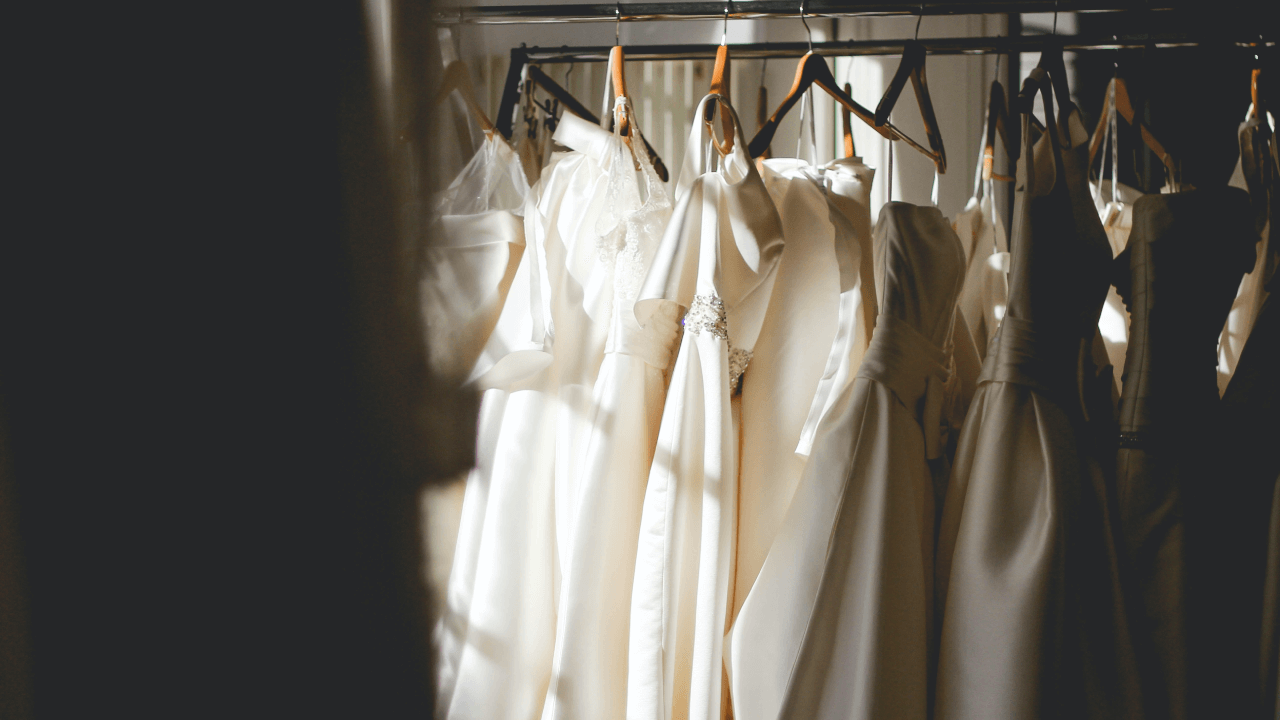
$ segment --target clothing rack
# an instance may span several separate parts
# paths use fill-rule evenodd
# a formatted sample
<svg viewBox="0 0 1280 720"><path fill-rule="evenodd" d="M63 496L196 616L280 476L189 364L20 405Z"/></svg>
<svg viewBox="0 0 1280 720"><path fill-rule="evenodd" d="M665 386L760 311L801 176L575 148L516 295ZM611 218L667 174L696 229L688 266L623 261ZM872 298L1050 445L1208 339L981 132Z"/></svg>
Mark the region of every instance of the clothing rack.
<svg viewBox="0 0 1280 720"><path fill-rule="evenodd" d="M1227 48L1246 48L1254 52L1258 46L1273 47L1276 41L1258 42L1256 38L1250 39L1177 33L1138 33L1132 34L1097 36L1055 36L1069 51L1115 50L1137 48L1199 47L1216 44ZM512 126L512 112L518 100L523 69L529 63L578 62L602 62L607 60L612 46L521 47L512 49L509 67L496 123L498 129L505 137L510 137ZM773 58L798 58L810 51L823 56L897 56L909 39L892 40L752 43L728 44L730 56L735 60ZM1040 51L1048 34L995 37L925 38L918 40L930 55L980 55ZM623 45L627 61L713 59L720 44L673 44L669 45ZM554 6L562 9L594 6ZM767 1L750 3L754 5L772 5ZM708 4L695 2L682 5L703 5Z"/></svg>
<svg viewBox="0 0 1280 720"><path fill-rule="evenodd" d="M1187 0L961 0L931 0L925 3L904 2L900 0L859 1L841 0L752 0L748 2L713 1L686 2L517 5L497 5L443 8L435 14L435 22L453 24L560 23L665 20L800 18L802 9L805 18L833 18L863 16L896 16L1119 11L1124 10L1158 11L1183 9L1203 11L1203 4ZM1249 8L1257 6L1238 0L1228 0L1227 7ZM1215 3L1215 11L1222 9L1222 3Z"/></svg>

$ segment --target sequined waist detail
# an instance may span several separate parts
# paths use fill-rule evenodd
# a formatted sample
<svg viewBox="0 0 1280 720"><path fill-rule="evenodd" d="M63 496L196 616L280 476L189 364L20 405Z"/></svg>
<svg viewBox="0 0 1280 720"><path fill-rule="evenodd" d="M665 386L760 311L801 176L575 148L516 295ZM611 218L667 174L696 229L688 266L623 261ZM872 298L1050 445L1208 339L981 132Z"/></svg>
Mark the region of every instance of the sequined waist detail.
<svg viewBox="0 0 1280 720"><path fill-rule="evenodd" d="M685 330L696 335L706 334L726 341L728 365L728 378L731 391L736 394L741 390L740 381L752 357L752 352L746 349L734 347L728 337L728 328L727 315L722 301L714 295L695 295L691 306L683 320Z"/></svg>
<svg viewBox="0 0 1280 720"><path fill-rule="evenodd" d="M728 341L727 324L727 315L722 301L714 295L695 295L691 306L685 316L683 322L685 330L697 334L705 333Z"/></svg>

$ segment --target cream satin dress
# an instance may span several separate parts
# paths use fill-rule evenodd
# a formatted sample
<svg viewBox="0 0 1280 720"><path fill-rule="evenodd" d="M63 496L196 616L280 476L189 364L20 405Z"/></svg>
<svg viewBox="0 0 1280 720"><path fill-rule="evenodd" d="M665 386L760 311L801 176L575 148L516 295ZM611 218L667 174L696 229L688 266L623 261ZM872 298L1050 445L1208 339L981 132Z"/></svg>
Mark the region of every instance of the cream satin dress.
<svg viewBox="0 0 1280 720"><path fill-rule="evenodd" d="M809 459L783 523L734 630L735 717L804 718L927 718L930 680L929 663L933 608L934 486L926 457L938 452L943 383L948 373L946 352L965 271L964 251L950 224L937 209L893 202L884 207L874 232L876 273L880 278L879 315L872 340L851 384L843 388L819 425Z"/></svg>
<svg viewBox="0 0 1280 720"><path fill-rule="evenodd" d="M1007 275L1009 267L1007 232L996 210L994 200L994 179L984 177L985 151L979 158L975 179L974 194L954 222L954 229L964 248L967 267L964 286L958 302L959 307L979 358L983 358L1005 312L1007 300Z"/></svg>
<svg viewBox="0 0 1280 720"><path fill-rule="evenodd" d="M807 461L818 426L846 385L850 384L868 344L876 309L868 201L874 172L857 158L845 158L817 167L797 159L777 158L757 162L780 214L787 240L763 328L743 388L743 453L737 565L731 630L725 653L735 719L775 718L779 703L770 701L761 677L776 675L780 659L767 639L778 626L776 617L745 611Z"/></svg>
<svg viewBox="0 0 1280 720"><path fill-rule="evenodd" d="M948 488L938 541L937 584L942 614L934 717L938 719L1142 718L1137 676L1121 590L1112 495L1100 465L1107 448L1085 421L1080 399L1081 358L1086 359L1109 283L1110 247L1089 195L1086 173L1088 136L1075 108L1069 109L1066 132L1059 134L1046 74L1038 68L1031 75L1045 99L1048 129L1032 147L1030 122L1023 116L1024 148L1017 168L1019 195L1015 216L1008 311L984 362L981 379L963 427Z"/></svg>
<svg viewBox="0 0 1280 720"><path fill-rule="evenodd" d="M642 503L662 416L668 371L680 330L675 303L660 304L641 324L633 311L641 285L652 264L673 209L665 188L643 152L634 155L621 138L567 115L556 135L560 142L572 147L588 137L603 144L602 167L606 168L602 208L596 222L594 247L584 249L574 292L582 295L594 322L609 327L602 361L574 442L560 444L573 454L558 454L557 493L573 493L556 501L561 580L551 681L542 718L586 719L624 716L626 708L626 658L631 600L631 572L635 565ZM626 113L635 134L640 128L626 98L615 104L616 114Z"/></svg>
<svg viewBox="0 0 1280 720"><path fill-rule="evenodd" d="M735 391L761 330L783 247L783 231L777 211L747 151L737 114L714 94L702 99L694 118L702 118L709 102L732 119L737 141L727 155L720 152L705 122L694 123L677 186L677 206L636 306L636 316L643 324L669 303L685 309L684 332L672 376L644 499L632 596L626 717L636 720L679 718L719 720L722 712L723 647L731 598L738 511L738 471L742 440L741 405Z"/></svg>
<svg viewBox="0 0 1280 720"><path fill-rule="evenodd" d="M1117 151L1118 119L1113 88L1104 109L1107 114L1107 124L1100 151L1104 153L1109 144L1111 151L1111 180L1100 178L1090 181L1090 190L1114 257L1118 257L1126 249L1133 222L1133 205L1142 196L1142 192L1118 181L1119 160ZM1099 334L1105 349L1107 360L1112 367L1117 400L1123 389L1123 374L1131 320L1129 311L1113 284L1108 293L1098 324ZM1127 271L1115 269L1122 275ZM1095 357L1096 361L1101 362L1101 357Z"/></svg>
<svg viewBox="0 0 1280 720"><path fill-rule="evenodd" d="M435 374L461 382L472 372L495 328L524 250L523 205L529 189L517 158L509 144L497 132L487 134L479 150L447 189L436 195L433 210L432 243L425 248L420 288L430 366Z"/></svg>
<svg viewBox="0 0 1280 720"><path fill-rule="evenodd" d="M622 589L623 606L610 611L608 592L591 573L592 562L631 564L637 517L604 537L592 509L602 503L625 513L625 496L642 486L664 382L662 371L676 332L673 315L642 330L628 315L670 207L661 188L648 185L650 175L636 170L617 137L595 125L566 114L555 137L569 152L555 153L523 208L527 247L496 328L473 373L473 383L486 390L482 401L476 467L468 478L446 609L436 636L440 648L438 710L440 717L527 720L543 712L576 716L581 707L608 706L621 713L622 679L615 659L625 652L625 615L630 596ZM564 687L577 672L586 672L599 692L577 694L570 703ZM594 661L602 652L615 660L603 667ZM549 700L555 668L563 668ZM571 615L557 610L564 603L576 609ZM574 574L575 562L589 569ZM576 611L583 604L598 614Z"/></svg>

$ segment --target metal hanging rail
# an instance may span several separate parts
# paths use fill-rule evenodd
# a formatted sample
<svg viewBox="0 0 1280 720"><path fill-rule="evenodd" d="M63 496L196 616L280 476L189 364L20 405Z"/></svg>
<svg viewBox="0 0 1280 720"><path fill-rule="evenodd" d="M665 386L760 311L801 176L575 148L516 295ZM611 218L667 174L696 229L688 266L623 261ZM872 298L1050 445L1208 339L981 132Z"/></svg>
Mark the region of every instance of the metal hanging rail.
<svg viewBox="0 0 1280 720"><path fill-rule="evenodd" d="M730 19L797 18L801 16L801 0L751 0L732 2L724 0L696 0L691 2L641 2L574 4L457 6L442 8L434 14L435 22L443 24L485 24L601 22L662 20L715 19ZM1152 11L1186 9L1204 11L1204 4L1193 0L1029 0L930 0L924 3L899 0L804 0L804 16L811 18L875 16L957 15L1018 13L1091 12L1134 10ZM1214 4L1215 13L1232 8L1258 7L1243 0L1228 0Z"/></svg>
<svg viewBox="0 0 1280 720"><path fill-rule="evenodd" d="M1154 34L1135 34L1098 36L1059 36L1065 50L1075 51L1189 47L1210 45L1252 47L1256 44L1246 40L1233 40L1228 37L1213 38L1176 33ZM918 40L930 55L981 55L1040 51L1047 36L1042 34L1011 37L926 38ZM679 45L623 45L627 61L711 59L715 57L719 44L683 44ZM891 40L813 42L812 52L826 56L899 56L909 39ZM538 63L607 61L612 46L561 46L557 47L523 47L519 49L528 62ZM799 58L810 50L808 42L735 43L727 46L734 60L769 58Z"/></svg>

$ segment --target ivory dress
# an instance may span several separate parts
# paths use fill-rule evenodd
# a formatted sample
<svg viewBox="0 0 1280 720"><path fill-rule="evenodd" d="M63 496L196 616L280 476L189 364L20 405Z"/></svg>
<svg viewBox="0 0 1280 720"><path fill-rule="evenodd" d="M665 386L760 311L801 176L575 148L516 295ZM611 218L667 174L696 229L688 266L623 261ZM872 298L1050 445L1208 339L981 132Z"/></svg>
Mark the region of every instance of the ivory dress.
<svg viewBox="0 0 1280 720"><path fill-rule="evenodd" d="M868 203L873 171L856 158L847 158L816 168L798 159L776 158L757 163L780 214L786 241L766 317L753 353L751 371L744 376L742 399L743 438L736 573L730 632L725 651L735 719L776 718L777 705L759 702L759 674L778 664L778 656L766 639L778 619L757 614L740 615L785 515L808 457L819 422L856 371L867 345L875 304Z"/></svg>
<svg viewBox="0 0 1280 720"><path fill-rule="evenodd" d="M576 429L581 434L564 466L565 481L557 483L557 492L573 492L576 496L557 502L557 527L568 526L559 552L562 576L551 682L542 718L622 718L626 708L626 654L633 568L645 485L652 462L666 390L666 377L679 331L676 304L662 303L640 325L634 313L635 302L673 210L665 188L642 151L635 158L640 171L633 171L632 153L618 136L568 116L555 137L568 146L603 150L599 162L607 172L594 246L578 257L582 264L581 291L594 322L607 325L609 334L585 416ZM628 101L616 106L628 115L634 133L640 130Z"/></svg>
<svg viewBox="0 0 1280 720"><path fill-rule="evenodd" d="M1007 277L1009 259L1007 233L994 205L994 180L983 178L984 156L980 156L973 195L962 212L956 217L954 228L964 248L967 267L964 286L958 304L979 357L984 359L989 344L1004 314L1007 298Z"/></svg>
<svg viewBox="0 0 1280 720"><path fill-rule="evenodd" d="M472 372L495 327L524 250L523 204L529 191L519 160L507 142L497 132L487 134L479 150L446 190L435 198L432 244L426 247L420 288L430 366L437 375L462 381Z"/></svg>
<svg viewBox="0 0 1280 720"><path fill-rule="evenodd" d="M739 399L732 397L759 335L783 246L783 235L778 213L746 149L740 124L732 109L711 94L701 101L694 118L702 118L709 101L731 117L738 140L726 156L712 145L707 123L695 121L677 187L677 206L635 310L642 323L665 302L686 308L683 336L671 378L656 451L645 492L632 598L626 717L636 720L720 719L722 707L723 649L733 578L740 443ZM713 156L719 167L707 167Z"/></svg>
<svg viewBox="0 0 1280 720"><path fill-rule="evenodd" d="M808 454L798 452L811 417L815 426L840 372L837 344L847 359L851 352L847 344L868 333L862 311L861 263L864 243L870 252L869 226L859 236L850 220L834 205L831 184L848 178L826 178L827 170L796 159L772 158L757 166L781 217L785 244L763 325L751 359L751 372L744 375L742 386L742 455L739 474L739 525L731 624L752 586L783 518ZM869 184L855 174L849 189L869 192ZM821 386L823 398L816 397Z"/></svg>
<svg viewBox="0 0 1280 720"><path fill-rule="evenodd" d="M571 151L554 155L524 207L526 251L496 329L473 374L475 383L488 389L482 401L476 467L468 478L446 609L437 637L440 648L438 713L441 717L528 720L544 710L555 664L574 669L595 656L596 643L618 642L618 625L584 613L574 617L600 636L575 644L583 629L576 625L557 628L557 603L579 604L584 593L592 607L605 608L607 597L568 578L577 540L591 538L595 525L581 531L579 506L599 501L599 491L581 490L609 483L610 467L601 464L596 425L614 420L635 430L607 449L623 459L616 489L623 496L643 475L652 440L643 432L654 403L661 403L661 354L675 332L674 322L643 332L623 315L631 303L615 298L615 288L634 297L653 249L651 221L661 224L662 192L643 195L637 184L647 182L628 160L615 166L620 141L602 128L567 114L556 131L556 140ZM634 530L619 527L623 540L595 538L600 550L616 561ZM581 694L584 704L617 702L619 679L614 677L613 695L603 680L598 695ZM554 692L553 715L568 693ZM612 416L607 411L613 402L630 404ZM626 651L615 644L607 649L612 658ZM556 646L557 629L569 641ZM616 275L635 278L630 287Z"/></svg>
<svg viewBox="0 0 1280 720"><path fill-rule="evenodd" d="M1069 108L1066 132L1059 134L1046 74L1036 68L1031 81L1044 95L1048 129L1033 146L1028 118L1023 116L1024 148L1020 158L1008 311L984 362L981 377L961 433L939 533L937 579L942 615L934 717L939 719L1142 718L1134 660L1123 607L1110 494L1098 458L1104 455L1085 425L1079 392L1080 360L1093 336L1108 284L1109 246L1090 200L1086 178L1087 136L1077 110Z"/></svg>
<svg viewBox="0 0 1280 720"><path fill-rule="evenodd" d="M1188 551L1212 541L1196 522L1202 510L1220 502L1214 478L1222 465L1221 446L1211 440L1220 422L1213 343L1242 275L1252 266L1255 241L1245 191L1226 187L1141 197L1133 207L1133 230L1121 259L1129 272L1115 281L1132 315L1119 416L1120 443L1116 463L1116 485L1125 559L1130 575L1132 632L1143 679L1143 695L1148 718L1197 717L1188 703L1193 687L1200 689L1209 666L1230 661L1220 654L1188 653L1188 595L1193 586L1204 584L1189 565ZM1200 614L1204 629L1217 633L1225 624ZM1224 687L1202 687L1207 693L1222 694ZM1204 252L1211 238L1214 252Z"/></svg>
<svg viewBox="0 0 1280 720"><path fill-rule="evenodd" d="M811 455L782 526L735 627L734 693L735 717L800 718L927 718L933 607L934 488L927 457L938 452L943 380L948 376L946 351L965 270L964 252L948 221L937 209L895 202L884 206L875 230L875 261L881 274L880 311L872 341L851 385L843 388L818 428Z"/></svg>

